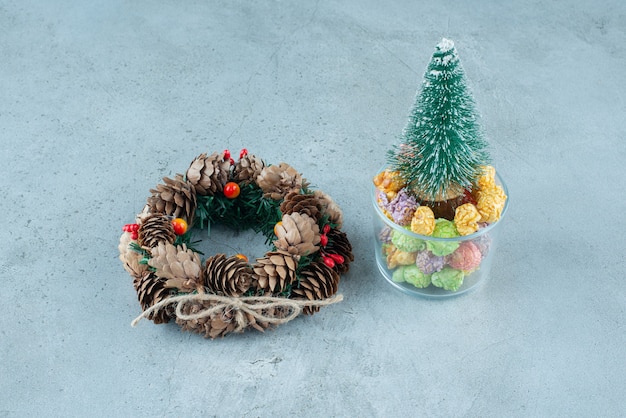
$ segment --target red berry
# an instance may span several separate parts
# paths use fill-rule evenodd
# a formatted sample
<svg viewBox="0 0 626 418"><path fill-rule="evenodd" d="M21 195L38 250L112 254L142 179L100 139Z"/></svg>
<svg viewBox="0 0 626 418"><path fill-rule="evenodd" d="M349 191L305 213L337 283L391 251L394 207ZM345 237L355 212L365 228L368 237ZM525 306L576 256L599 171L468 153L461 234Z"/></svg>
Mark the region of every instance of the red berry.
<svg viewBox="0 0 626 418"><path fill-rule="evenodd" d="M229 159L230 165L234 165L235 163L234 159L232 158Z"/></svg>
<svg viewBox="0 0 626 418"><path fill-rule="evenodd" d="M320 242L323 248L324 247L328 244L328 239L327 235L323 234L320 237Z"/></svg>
<svg viewBox="0 0 626 418"><path fill-rule="evenodd" d="M331 228L330 225L326 224L323 228L323 232L324 234L328 234L329 233Z"/></svg>
<svg viewBox="0 0 626 418"><path fill-rule="evenodd" d="M137 224L125 224L123 227L123 231L128 232L134 232L138 231L139 227L139 225Z"/></svg>
<svg viewBox="0 0 626 418"><path fill-rule="evenodd" d="M333 259L327 256L323 256L323 260L324 264L330 268L334 268L335 267L335 263Z"/></svg>
<svg viewBox="0 0 626 418"><path fill-rule="evenodd" d="M223 153L223 157L225 161L228 160L230 160L231 156L231 154L229 150L227 149L225 149Z"/></svg>
<svg viewBox="0 0 626 418"><path fill-rule="evenodd" d="M240 193L240 187L237 183L233 182L227 182L223 189L224 196L229 199L234 199L238 197Z"/></svg>
<svg viewBox="0 0 626 418"><path fill-rule="evenodd" d="M180 218L175 218L177 219L172 220L172 224L174 231L176 235L181 235L185 234L188 228L188 224L184 219Z"/></svg>
<svg viewBox="0 0 626 418"><path fill-rule="evenodd" d="M240 159L244 157L248 154L248 150L245 148L244 148L240 151L240 155L239 157Z"/></svg>
<svg viewBox="0 0 626 418"><path fill-rule="evenodd" d="M333 259L333 261L337 264L343 264L345 261L344 257L338 254L330 253L329 252L328 256Z"/></svg>
<svg viewBox="0 0 626 418"><path fill-rule="evenodd" d="M134 231L132 232L131 233L131 239L133 240L137 240L138 238L138 232Z"/></svg>

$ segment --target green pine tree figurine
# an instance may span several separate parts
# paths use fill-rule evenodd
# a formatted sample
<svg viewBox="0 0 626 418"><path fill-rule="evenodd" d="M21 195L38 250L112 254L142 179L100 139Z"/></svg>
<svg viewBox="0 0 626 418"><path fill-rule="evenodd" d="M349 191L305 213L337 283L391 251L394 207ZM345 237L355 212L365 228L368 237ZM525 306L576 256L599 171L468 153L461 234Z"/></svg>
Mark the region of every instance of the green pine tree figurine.
<svg viewBox="0 0 626 418"><path fill-rule="evenodd" d="M466 189L470 189L482 172L481 167L489 162L486 143L479 125L474 101L467 85L465 75L452 41L444 38L437 46L424 76L423 84L411 112L408 123L403 132L401 144L390 152L389 164L402 176L418 199L427 202L441 202L459 199Z"/></svg>

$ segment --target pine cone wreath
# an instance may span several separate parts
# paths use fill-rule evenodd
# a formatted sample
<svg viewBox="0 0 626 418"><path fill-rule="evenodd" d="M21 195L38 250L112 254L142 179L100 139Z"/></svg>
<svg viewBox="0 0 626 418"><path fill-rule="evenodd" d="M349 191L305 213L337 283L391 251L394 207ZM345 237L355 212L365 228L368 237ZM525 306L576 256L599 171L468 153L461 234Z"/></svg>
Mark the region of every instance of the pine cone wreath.
<svg viewBox="0 0 626 418"><path fill-rule="evenodd" d="M247 184L256 181L256 179L265 167L265 164L262 159L250 154L245 154L234 166L233 176L235 182Z"/></svg>
<svg viewBox="0 0 626 418"><path fill-rule="evenodd" d="M257 282L257 288L267 294L280 293L286 290L288 286L292 284L296 279L296 268L300 257L281 250L273 252L268 252L264 257L257 259L256 263L253 267Z"/></svg>
<svg viewBox="0 0 626 418"><path fill-rule="evenodd" d="M174 229L170 220L166 215L158 214L150 214L143 219L138 231L138 242L141 247L148 249L157 246L159 242L163 242L172 244L176 241L176 236Z"/></svg>
<svg viewBox="0 0 626 418"><path fill-rule="evenodd" d="M152 272L145 272L144 275L134 280L134 286L137 292L139 301L143 312L155 304L171 296L173 289L166 287L166 283L167 279L159 277ZM170 305L158 311L152 313L147 317L156 324L167 323L173 315L173 309Z"/></svg>
<svg viewBox="0 0 626 418"><path fill-rule="evenodd" d="M285 197L279 208L283 214L291 214L295 212L302 214L305 214L317 221L321 218L321 206L317 197L313 194L301 194L297 192L289 192Z"/></svg>
<svg viewBox="0 0 626 418"><path fill-rule="evenodd" d="M319 227L314 219L305 214L295 213L283 215L281 223L277 224L275 230L277 238L274 243L277 249L299 256L312 254L319 250L320 236Z"/></svg>
<svg viewBox="0 0 626 418"><path fill-rule="evenodd" d="M205 152L194 159L186 173L187 180L194 186L198 195L212 195L223 192L223 187L228 181L231 165L230 159L225 158L223 154L214 153L207 157Z"/></svg>
<svg viewBox="0 0 626 418"><path fill-rule="evenodd" d="M200 258L198 254L187 248L185 244L178 246L161 242L150 250L152 257L148 262L150 266L156 269L156 275L167 280L165 286L171 288L175 288L182 292L193 292L194 290L203 291L202 272Z"/></svg>
<svg viewBox="0 0 626 418"><path fill-rule="evenodd" d="M335 271L322 263L315 262L302 269L298 283L292 287L291 299L322 300L330 297L337 292L340 278L339 274ZM312 314L318 312L320 308L317 306L306 306L302 311L306 314Z"/></svg>
<svg viewBox="0 0 626 418"><path fill-rule="evenodd" d="M209 292L219 295L223 295L237 297L242 295L250 289L254 282L253 271L247 262L235 256L226 258L225 254L218 254L207 259L205 265L205 285Z"/></svg>
<svg viewBox="0 0 626 418"><path fill-rule="evenodd" d="M143 313L132 322L133 327L141 318L148 318L158 324L168 322L173 318L182 329L215 338L252 329L261 331L290 321L301 313L312 314L319 311L320 307L340 301L342 297L331 297L338 291L339 273L347 272L354 257L347 236L339 230L343 222L342 212L332 199L321 191L312 192L302 175L286 163L270 166L243 148L236 163L227 149L223 153L201 154L192 161L184 175L177 174L172 178L165 177L151 192L146 204L133 223L124 225L118 248L124 268L130 273ZM261 231L274 248L250 265L245 256L218 254L209 257L203 262L198 251L191 248L196 243L186 231L193 225L197 213L199 223L209 226L216 222L237 228ZM307 306L309 301L321 301L319 306ZM235 187L230 194L227 185L231 181Z"/></svg>
<svg viewBox="0 0 626 418"><path fill-rule="evenodd" d="M298 192L303 188L304 181L300 173L292 167L285 163L265 167L257 177L256 180L257 185L261 188L266 198L270 198L274 200L280 200L291 191Z"/></svg>
<svg viewBox="0 0 626 418"><path fill-rule="evenodd" d="M197 205L195 187L189 182L185 181L182 175L177 174L173 180L167 177L163 178L165 184L161 184L157 185L156 189L151 189L152 196L148 198L149 213L158 213L178 218L183 218L190 226L193 223L196 206Z"/></svg>
<svg viewBox="0 0 626 418"><path fill-rule="evenodd" d="M328 243L325 249L328 253L332 253L337 254L343 257L344 262L340 264L336 263L334 268L340 275L348 272L350 267L350 263L354 261L354 256L352 251L352 247L345 233L337 229L333 228L328 232Z"/></svg>

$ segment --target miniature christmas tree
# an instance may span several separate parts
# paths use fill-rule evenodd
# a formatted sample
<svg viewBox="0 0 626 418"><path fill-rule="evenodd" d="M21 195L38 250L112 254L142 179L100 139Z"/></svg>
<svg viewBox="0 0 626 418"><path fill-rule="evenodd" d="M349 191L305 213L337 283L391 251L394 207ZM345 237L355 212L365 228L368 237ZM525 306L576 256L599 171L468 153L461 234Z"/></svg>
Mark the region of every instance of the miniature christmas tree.
<svg viewBox="0 0 626 418"><path fill-rule="evenodd" d="M422 88L417 97L402 137L401 145L390 152L389 164L399 172L417 198L423 201L440 203L444 201L455 200L471 187L482 173L481 167L487 164L489 159L481 129L479 125L474 101L466 84L466 78L452 41L443 39L437 46L424 76Z"/></svg>

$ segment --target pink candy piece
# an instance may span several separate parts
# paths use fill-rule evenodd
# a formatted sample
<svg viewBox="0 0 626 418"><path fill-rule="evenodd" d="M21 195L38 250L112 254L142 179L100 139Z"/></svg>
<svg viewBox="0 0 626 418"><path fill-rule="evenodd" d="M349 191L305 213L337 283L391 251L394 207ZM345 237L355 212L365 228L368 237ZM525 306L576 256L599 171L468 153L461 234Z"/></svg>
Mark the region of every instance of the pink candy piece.
<svg viewBox="0 0 626 418"><path fill-rule="evenodd" d="M465 241L460 244L457 250L453 253L446 257L446 261L449 266L453 268L465 271L472 271L479 267L481 260L481 253L478 247L472 241Z"/></svg>

